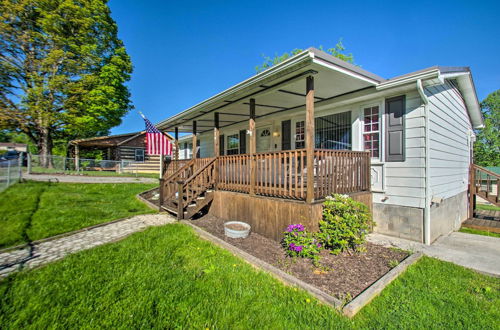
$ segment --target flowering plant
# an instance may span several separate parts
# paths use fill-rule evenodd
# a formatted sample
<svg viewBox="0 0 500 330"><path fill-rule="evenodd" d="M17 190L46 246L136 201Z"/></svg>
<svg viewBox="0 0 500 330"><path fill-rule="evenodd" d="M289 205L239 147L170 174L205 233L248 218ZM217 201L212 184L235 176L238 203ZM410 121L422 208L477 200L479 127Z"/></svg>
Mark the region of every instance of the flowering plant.
<svg viewBox="0 0 500 330"><path fill-rule="evenodd" d="M282 243L285 250L288 255L293 257L297 256L305 258L318 259L318 255L321 249L321 245L316 239L313 234L306 231L305 227L301 224L293 224L289 225L284 233L284 237Z"/></svg>
<svg viewBox="0 0 500 330"><path fill-rule="evenodd" d="M324 203L323 214L322 220L319 223L319 231L317 237L325 247L330 250L334 255L350 248L359 250L361 245L365 242L366 235L374 225L370 214L365 204L355 201L347 195L335 194L327 197Z"/></svg>

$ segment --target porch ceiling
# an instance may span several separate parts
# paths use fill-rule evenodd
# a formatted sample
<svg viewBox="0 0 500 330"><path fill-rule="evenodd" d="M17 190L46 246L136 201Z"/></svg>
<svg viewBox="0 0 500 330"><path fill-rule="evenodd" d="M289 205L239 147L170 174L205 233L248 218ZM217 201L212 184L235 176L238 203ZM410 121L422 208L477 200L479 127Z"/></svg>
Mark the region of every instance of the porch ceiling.
<svg viewBox="0 0 500 330"><path fill-rule="evenodd" d="M337 67L331 61L332 56L321 52L321 56L327 55L330 62L326 61L315 53L299 62L292 65L244 88L237 89L238 85L196 106L166 120L158 124L159 128L165 131L172 131L177 127L180 132L192 132L192 122L196 119L198 133L214 129L214 112L219 112L220 127L224 127L248 120L249 116L249 100L254 97L256 104L256 119L272 114L304 107L305 102L306 76L314 75L315 101L317 102L377 85L382 78L377 77L359 68L352 66ZM349 64L341 61L343 65ZM337 65L339 60L335 58Z"/></svg>

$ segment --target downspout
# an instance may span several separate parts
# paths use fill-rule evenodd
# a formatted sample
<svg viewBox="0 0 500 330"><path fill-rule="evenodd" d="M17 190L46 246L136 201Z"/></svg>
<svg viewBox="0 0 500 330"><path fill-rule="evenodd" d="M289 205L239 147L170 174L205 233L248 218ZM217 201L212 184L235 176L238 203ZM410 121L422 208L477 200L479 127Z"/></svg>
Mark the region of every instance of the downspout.
<svg viewBox="0 0 500 330"><path fill-rule="evenodd" d="M417 79L417 89L424 103L425 130L425 194L424 221L424 244L429 245L431 244L431 231L430 227L431 219L430 213L431 203L430 180L430 145L429 122L429 102L428 98L425 94L422 83L422 79Z"/></svg>

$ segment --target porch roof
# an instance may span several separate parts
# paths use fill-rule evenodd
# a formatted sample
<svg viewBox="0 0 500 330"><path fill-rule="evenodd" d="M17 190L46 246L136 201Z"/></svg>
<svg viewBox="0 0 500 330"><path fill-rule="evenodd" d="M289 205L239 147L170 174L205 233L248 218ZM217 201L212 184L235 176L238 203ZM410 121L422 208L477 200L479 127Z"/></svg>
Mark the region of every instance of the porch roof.
<svg viewBox="0 0 500 330"><path fill-rule="evenodd" d="M249 113L249 100L253 97L256 101L256 118L262 117L275 113L299 108L305 106L305 78L310 75L315 75L315 100L319 101L362 90L375 87L385 79L315 48L310 48L222 92L188 109L157 124L158 128L164 131L172 131L177 127L180 132L192 132L192 122L197 120L197 128L198 132L210 130L214 127L214 112L219 112L220 127L228 126L248 119Z"/></svg>
<svg viewBox="0 0 500 330"><path fill-rule="evenodd" d="M253 97L256 101L256 118L262 117L289 110L299 109L305 106L305 78L310 75L314 75L315 101L324 104L335 98L361 92L366 95L405 85L413 84L419 79L424 80L436 78L442 81L446 79L455 79L463 96L474 128L481 128L484 124L471 73L469 67L451 67L435 66L389 79L385 79L354 65L341 60L323 51L314 48L310 48L220 93L157 124L158 128L164 131L172 131L177 127L180 132L192 132L192 122L197 120L197 132L204 132L214 128L214 112L219 112L219 123L221 128L248 120L249 114L249 100Z"/></svg>

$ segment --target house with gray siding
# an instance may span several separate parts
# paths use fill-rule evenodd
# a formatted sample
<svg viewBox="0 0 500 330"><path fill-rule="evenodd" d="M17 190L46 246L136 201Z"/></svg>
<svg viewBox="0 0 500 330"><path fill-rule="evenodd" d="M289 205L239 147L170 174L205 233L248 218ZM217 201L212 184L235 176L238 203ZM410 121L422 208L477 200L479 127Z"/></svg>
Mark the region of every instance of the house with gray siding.
<svg viewBox="0 0 500 330"><path fill-rule="evenodd" d="M328 154L328 150L344 150L369 153L370 206L376 225L374 231L429 244L441 236L458 229L468 215L467 192L475 129L482 127L483 121L470 69L466 67L450 67L436 66L388 79L379 76L314 48L310 48L194 106L160 122L157 126L164 131L192 133L180 139L178 159L192 158L192 145L198 145L198 159L253 154L280 155L281 151L315 150L311 168L315 174L324 171L327 179L336 178L338 171L320 153ZM279 160L283 165L283 172L277 180L286 187L287 178L291 181L301 173L287 174L287 160ZM322 200L320 195L299 201L313 204ZM323 179L314 182L314 189L319 189ZM251 171L250 167L243 166L241 171ZM334 183L330 192L337 192ZM354 180L360 176L355 171ZM276 194L270 197L284 198Z"/></svg>

